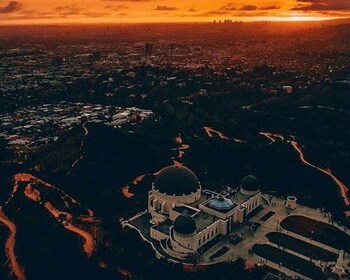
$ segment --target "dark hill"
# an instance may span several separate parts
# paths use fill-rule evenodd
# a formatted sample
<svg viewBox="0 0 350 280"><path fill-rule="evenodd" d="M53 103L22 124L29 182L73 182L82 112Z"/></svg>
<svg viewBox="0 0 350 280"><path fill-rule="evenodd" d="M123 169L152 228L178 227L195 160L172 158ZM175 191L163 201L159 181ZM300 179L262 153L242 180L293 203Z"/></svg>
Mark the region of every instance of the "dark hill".
<svg viewBox="0 0 350 280"><path fill-rule="evenodd" d="M152 172L169 163L172 141L172 137L167 137L158 130L154 128L152 124L145 124L140 128L136 126L125 127L121 130L102 125L86 124L89 132L86 136L82 127L77 127L63 135L58 141L52 143L31 157L32 165L39 164L43 171L38 176L46 179L66 190L70 194L91 207L97 211L101 210L107 212L116 210L116 199L121 197L121 189L135 177L139 175Z"/></svg>

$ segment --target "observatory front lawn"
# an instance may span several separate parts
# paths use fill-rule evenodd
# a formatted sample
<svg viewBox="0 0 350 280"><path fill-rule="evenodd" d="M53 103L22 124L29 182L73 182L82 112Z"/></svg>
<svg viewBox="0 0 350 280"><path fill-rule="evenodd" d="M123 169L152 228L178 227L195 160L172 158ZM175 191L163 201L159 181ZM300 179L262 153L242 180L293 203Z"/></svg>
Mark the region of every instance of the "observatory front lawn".
<svg viewBox="0 0 350 280"><path fill-rule="evenodd" d="M311 219L304 216L293 215L286 218L280 223L282 227L287 230L303 236L307 238L311 238L316 241L337 249L342 249L350 254L350 236L344 232L337 228L329 224Z"/></svg>
<svg viewBox="0 0 350 280"><path fill-rule="evenodd" d="M284 267L296 272L313 279L319 279L317 280L325 279L325 276L320 269L310 262L300 258L296 256L269 245L255 244L252 249L255 254L266 259L275 263L276 264L280 264Z"/></svg>
<svg viewBox="0 0 350 280"><path fill-rule="evenodd" d="M303 241L282 233L276 232L271 232L266 235L270 242L274 243L280 246L291 250L301 254L305 256L316 260L331 261L336 261L337 257L337 254L311 244L307 242Z"/></svg>

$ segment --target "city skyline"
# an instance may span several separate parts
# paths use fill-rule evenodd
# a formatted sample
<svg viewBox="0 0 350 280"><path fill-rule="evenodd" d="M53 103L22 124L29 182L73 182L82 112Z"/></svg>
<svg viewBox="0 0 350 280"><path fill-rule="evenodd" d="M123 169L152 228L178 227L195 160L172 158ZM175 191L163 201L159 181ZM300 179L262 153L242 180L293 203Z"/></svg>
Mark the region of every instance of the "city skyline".
<svg viewBox="0 0 350 280"><path fill-rule="evenodd" d="M150 22L204 22L227 19L241 21L259 21L263 20L276 21L300 21L323 20L350 17L350 2L339 0L278 0L274 1L266 0L239 0L235 1L225 0L213 2L208 0L200 1L185 1L179 0L175 1L163 0L87 0L82 3L72 0L65 0L58 2L45 2L37 0L21 0L17 1L5 1L0 4L0 25L25 24L46 24L57 23L61 24L82 23L127 23Z"/></svg>

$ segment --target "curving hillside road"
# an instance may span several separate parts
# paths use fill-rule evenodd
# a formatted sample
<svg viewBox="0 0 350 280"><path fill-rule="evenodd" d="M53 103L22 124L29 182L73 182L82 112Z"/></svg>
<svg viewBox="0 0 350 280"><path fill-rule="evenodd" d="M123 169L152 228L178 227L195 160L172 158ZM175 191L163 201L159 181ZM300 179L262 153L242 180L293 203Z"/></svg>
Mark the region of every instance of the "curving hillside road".
<svg viewBox="0 0 350 280"><path fill-rule="evenodd" d="M26 182L30 181L33 177L31 174L25 173L16 173L18 174L14 175L14 182L13 189L8 199L5 203L5 205L8 204L18 190L20 181L21 182Z"/></svg>
<svg viewBox="0 0 350 280"><path fill-rule="evenodd" d="M66 225L64 225L66 229L75 233L81 236L84 240L83 248L84 248L85 253L89 256L91 256L94 249L94 239L90 233L79 228L75 226L70 222ZM53 206L50 202L46 202L43 206L56 218L63 214L66 215L68 214L68 217L73 217L68 213L60 211Z"/></svg>
<svg viewBox="0 0 350 280"><path fill-rule="evenodd" d="M282 140L283 141L285 140L283 136L279 134L268 132L259 132L259 134L269 139L270 140L272 141L269 144L275 143L276 142L275 138L278 138Z"/></svg>
<svg viewBox="0 0 350 280"><path fill-rule="evenodd" d="M181 135L179 132L178 137L175 138L175 142L181 146L179 147L177 147L172 150L177 150L178 154L176 159L173 158L173 164L176 166L182 166L183 164L181 161L185 153L185 151L189 149L190 147L190 145L186 144L183 143L183 140Z"/></svg>
<svg viewBox="0 0 350 280"><path fill-rule="evenodd" d="M338 187L341 195L343 199L346 206L350 206L350 199L347 194L350 189L338 178L337 178L329 168L322 168L315 165L306 160L305 156L301 148L293 135L290 137L294 140L288 140L282 135L277 133L267 132L261 131L259 134L269 139L271 144L275 143L277 138L278 139L291 145L299 155L299 158L301 162L329 176L335 183ZM183 150L189 149L189 145L184 145L180 133L179 136L175 138L176 143L180 144L182 146L174 149L179 151L177 159L173 159L173 165L182 165L181 161L179 161L183 155ZM209 137L213 137L215 135L222 139L227 140L231 139L223 133L214 129L210 127L203 127L203 128ZM123 195L128 198L132 197L133 195L130 191L130 186L128 185L123 188ZM137 185L144 177L152 174L146 174L136 177L133 182L133 185ZM233 139L235 142L244 143L246 142L239 139ZM345 214L350 218L350 210ZM154 175L158 175L160 171L153 173Z"/></svg>
<svg viewBox="0 0 350 280"><path fill-rule="evenodd" d="M203 128L207 134L210 138L214 137L214 134L218 136L219 138L227 140L231 140L231 138L230 138L223 133L214 129L210 127L203 127ZM238 138L232 138L233 141L237 143L245 143L247 142L243 140Z"/></svg>
<svg viewBox="0 0 350 280"><path fill-rule="evenodd" d="M349 190L347 186L339 179L332 173L331 169L327 168L322 168L315 165L311 163L306 159L302 149L299 145L294 136L291 136L293 140L285 140L284 136L283 136L279 134L268 132L260 132L259 134L271 140L270 144L274 143L276 140L276 138L278 138L292 145L292 146L298 154L301 162L327 175L333 180L338 187L341 195L346 206L350 206L350 199L347 194Z"/></svg>
<svg viewBox="0 0 350 280"><path fill-rule="evenodd" d="M179 147L174 149L178 151L178 159L180 159L184 156L185 152L185 150L189 149L190 147L190 145L186 144L183 143L183 140L180 133L179 133L178 137L175 138L176 143L182 146Z"/></svg>
<svg viewBox="0 0 350 280"><path fill-rule="evenodd" d="M7 241L6 239L5 248L7 257L10 263L10 267L12 271L17 278L19 280L25 280L26 278L24 272L24 270L20 265L17 260L17 256L15 254L15 238L17 230L16 225L8 219L2 210L2 207L0 207L0 222L9 229L9 235Z"/></svg>
<svg viewBox="0 0 350 280"><path fill-rule="evenodd" d="M86 126L87 123L86 122L82 124L82 128L84 129L84 135L88 135L89 133L89 132Z"/></svg>
<svg viewBox="0 0 350 280"><path fill-rule="evenodd" d="M298 153L299 155L300 160L305 164L316 169L332 178L333 180L337 185L340 191L340 193L347 207L350 205L350 200L348 196L347 197L347 192L349 191L348 187L335 176L329 168L321 168L311 163L306 160L302 150L301 148L295 140L291 141L286 141L291 144Z"/></svg>
<svg viewBox="0 0 350 280"><path fill-rule="evenodd" d="M230 138L223 134L223 133L213 129L214 128L208 127L203 127L203 128L209 137L213 137L215 133L219 138L229 140Z"/></svg>
<svg viewBox="0 0 350 280"><path fill-rule="evenodd" d="M60 189L28 173L17 173L14 177L13 189L8 199L5 203L5 205L9 203L14 196L19 190L20 183L27 183L27 185L23 191L26 197L42 205L39 191L33 187L32 183L40 184L43 186L59 192L62 196L61 197L67 204L69 199L72 204L77 204L85 209L89 213L88 217L80 216L77 218L87 222L92 222L95 220L93 211L85 207L79 202ZM17 230L16 225L9 219L5 215L0 206L0 223L1 223L8 228L10 233L5 244L6 254L10 264L11 270L18 280L26 280L24 270L17 261L17 257L14 250L16 241L15 239ZM81 236L84 240L83 248L87 255L90 256L94 249L94 239L90 233L76 226L70 222L64 225L65 228ZM60 211L53 206L50 202L46 202L44 206L53 216L57 217L63 214L70 220L74 217L72 214Z"/></svg>
<svg viewBox="0 0 350 280"><path fill-rule="evenodd" d="M175 142L181 147L176 147L172 149L178 152L177 157L178 158L172 158L173 164L173 165L178 166L182 166L183 164L181 161L185 153L185 150L188 150L190 147L190 145L186 144L183 143L183 140L180 133L179 133L177 137L175 138ZM140 175L135 178L127 185L122 188L122 193L124 197L129 198L133 197L134 195L130 190L131 186L135 186L139 184L146 176L157 176L161 170L160 170L153 172L153 173Z"/></svg>
<svg viewBox="0 0 350 280"><path fill-rule="evenodd" d="M30 199L41 204L56 218L57 218L61 215L67 216L68 219L71 220L73 219L73 215L69 213L61 211L54 207L51 202L41 203L40 193L38 189L33 188L29 182L24 190L24 194ZM83 248L85 252L90 257L94 249L94 239L90 233L77 227L77 226L73 225L71 221L63 226L68 230L73 232L81 236L84 240ZM32 181L43 184L46 187L50 187L56 189L54 190L59 190L59 189L33 176L32 177ZM76 200L65 194L61 199L70 199L71 203L78 204ZM89 218L93 216L93 212L88 208ZM89 220L84 219L88 222ZM60 190L62 193L64 192Z"/></svg>
<svg viewBox="0 0 350 280"><path fill-rule="evenodd" d="M134 196L134 194L130 192L130 185L136 186L138 184L143 180L146 175L140 175L133 179L134 180L130 183L132 184L127 185L122 188L122 193L126 198L130 198Z"/></svg>
<svg viewBox="0 0 350 280"><path fill-rule="evenodd" d="M71 167L74 168L79 161L82 160L83 156L82 154L81 156L72 163ZM82 127L84 131L84 134L85 136L89 134L89 132L86 126L86 123L84 123L83 122ZM81 139L80 146L80 151L82 151L84 145L84 141L82 140Z"/></svg>

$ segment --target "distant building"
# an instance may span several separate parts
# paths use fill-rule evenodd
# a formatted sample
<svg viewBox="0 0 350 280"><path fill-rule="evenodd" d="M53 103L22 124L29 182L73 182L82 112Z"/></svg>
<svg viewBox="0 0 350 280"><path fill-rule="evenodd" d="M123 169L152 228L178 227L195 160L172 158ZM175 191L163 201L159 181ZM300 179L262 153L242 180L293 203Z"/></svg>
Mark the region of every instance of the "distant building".
<svg viewBox="0 0 350 280"><path fill-rule="evenodd" d="M151 56L153 53L153 45L150 43L146 43L144 49L144 56Z"/></svg>
<svg viewBox="0 0 350 280"><path fill-rule="evenodd" d="M169 255L179 259L184 259L192 254L200 252L201 247L217 237L219 235L228 235L234 228L236 224L244 223L248 218L250 213L262 204L262 196L258 186L258 180L253 176L248 176L244 178L239 189L230 191L226 196L207 190L203 190L197 176L188 168L181 166L171 166L163 169L156 178L148 195L148 211L151 215L151 225L150 232L151 238L161 242L163 250Z"/></svg>

